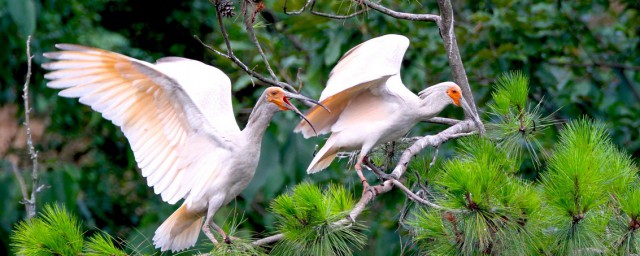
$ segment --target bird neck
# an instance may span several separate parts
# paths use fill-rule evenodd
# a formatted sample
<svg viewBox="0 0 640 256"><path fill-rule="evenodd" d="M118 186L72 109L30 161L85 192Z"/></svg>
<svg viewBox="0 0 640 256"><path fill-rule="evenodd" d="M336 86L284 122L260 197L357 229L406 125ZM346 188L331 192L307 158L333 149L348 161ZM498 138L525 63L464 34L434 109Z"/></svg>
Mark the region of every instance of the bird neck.
<svg viewBox="0 0 640 256"><path fill-rule="evenodd" d="M248 143L255 144L260 144L263 136L272 118L277 111L277 108L272 107L268 106L271 105L263 98L265 97L260 97L259 101L257 102L250 115L247 124L243 130L244 136L247 140Z"/></svg>
<svg viewBox="0 0 640 256"><path fill-rule="evenodd" d="M419 121L426 121L436 116L449 104L450 104L450 100L438 94L433 94L428 96L420 101L420 106L418 110L418 117Z"/></svg>

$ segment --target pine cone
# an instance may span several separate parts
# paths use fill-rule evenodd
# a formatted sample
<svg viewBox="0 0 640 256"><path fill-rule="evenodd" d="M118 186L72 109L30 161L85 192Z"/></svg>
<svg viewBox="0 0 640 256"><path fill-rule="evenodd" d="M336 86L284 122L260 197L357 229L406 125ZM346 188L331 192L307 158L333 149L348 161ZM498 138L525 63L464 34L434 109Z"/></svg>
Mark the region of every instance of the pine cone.
<svg viewBox="0 0 640 256"><path fill-rule="evenodd" d="M215 3L215 7L217 8L220 13L221 16L225 18L236 16L234 11L235 7L232 1L230 0L217 0Z"/></svg>

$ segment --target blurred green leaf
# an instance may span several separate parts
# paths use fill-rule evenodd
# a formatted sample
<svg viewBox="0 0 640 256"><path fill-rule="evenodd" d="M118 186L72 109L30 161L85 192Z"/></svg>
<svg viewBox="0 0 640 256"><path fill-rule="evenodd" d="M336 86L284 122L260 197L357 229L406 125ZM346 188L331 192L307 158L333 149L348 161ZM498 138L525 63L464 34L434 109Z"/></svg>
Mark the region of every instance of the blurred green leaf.
<svg viewBox="0 0 640 256"><path fill-rule="evenodd" d="M36 26L36 8L34 0L7 0L7 5L9 13L17 26L21 36L25 38L30 35L34 33Z"/></svg>

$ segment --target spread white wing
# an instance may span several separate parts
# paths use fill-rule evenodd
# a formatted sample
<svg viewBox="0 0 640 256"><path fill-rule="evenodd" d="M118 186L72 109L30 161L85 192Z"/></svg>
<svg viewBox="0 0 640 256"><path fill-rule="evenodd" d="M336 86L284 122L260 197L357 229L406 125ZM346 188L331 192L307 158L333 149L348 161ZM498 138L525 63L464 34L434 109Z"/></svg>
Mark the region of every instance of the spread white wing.
<svg viewBox="0 0 640 256"><path fill-rule="evenodd" d="M331 127L336 121L351 99L360 94L365 90L371 90L374 95L384 91L397 91L401 90L408 91L399 80L399 76L403 57L409 45L409 39L400 35L390 34L368 40L356 46L343 55L330 74L327 85L321 94L320 101L332 111L327 112L315 106L308 112L307 117L315 127L319 135L330 132ZM301 132L307 138L315 135L310 126L305 122L301 122L294 131ZM391 76L398 76L394 83L386 83Z"/></svg>
<svg viewBox="0 0 640 256"><path fill-rule="evenodd" d="M173 204L193 190L201 190L190 185L192 177L203 176L203 172L216 172L204 166L202 158L190 156L190 152L217 151L230 148L229 141L240 132L235 120L231 103L230 80L223 72L216 68L197 61L176 57L164 58L153 64L108 51L78 45L60 44L55 46L64 51L45 53L44 57L59 60L43 64L44 69L54 70L44 76L51 81L47 84L49 88L61 89L59 96L78 98L80 102L87 105L121 128L129 141L139 167L149 186L153 186L155 193L161 194L163 200ZM197 148L187 147L190 141L196 141Z"/></svg>

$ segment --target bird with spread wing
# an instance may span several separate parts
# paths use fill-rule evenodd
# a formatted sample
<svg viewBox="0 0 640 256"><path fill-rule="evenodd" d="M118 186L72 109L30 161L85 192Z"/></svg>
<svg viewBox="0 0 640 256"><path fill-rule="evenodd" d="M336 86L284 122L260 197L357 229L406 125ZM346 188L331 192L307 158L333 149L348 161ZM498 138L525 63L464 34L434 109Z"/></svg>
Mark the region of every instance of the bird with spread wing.
<svg viewBox="0 0 640 256"><path fill-rule="evenodd" d="M218 69L198 61L176 57L162 58L153 64L101 49L67 44L59 44L55 46L63 51L44 53L45 57L56 60L43 64L44 69L52 70L44 76L50 80L48 87L63 90L58 93L63 97L79 98L80 102L87 105L121 128L129 142L138 165L149 186L167 202L173 205L181 199L185 199L182 205L157 229L153 238L154 245L162 250L180 251L195 245L201 229L212 242L218 244L210 229L210 225L229 242L229 238L224 231L211 220L218 209L232 200L246 187L254 175L259 160L262 137L272 117L277 111L291 110L306 118L288 99L293 98L309 101L318 104L318 102L297 94L289 93L278 87L268 87L259 98L244 129L240 130L234 116L231 98L231 82L227 75Z"/></svg>
<svg viewBox="0 0 640 256"><path fill-rule="evenodd" d="M343 55L331 72L325 89L321 93L320 102L332 111L326 112L315 106L307 113L308 123L301 122L294 130L300 132L306 138L323 134L332 133L317 153L307 169L307 173L316 173L328 167L339 151L360 150L356 163L354 167L367 191L368 184L361 170L363 162L369 151L377 145L396 140L406 135L417 122L426 121L437 115L449 104L460 106L479 126L480 120L462 95L460 87L452 82L444 82L428 87L416 95L404 86L400 76L400 71L403 57L409 45L409 39L403 36L390 34L371 39L356 46Z"/></svg>

